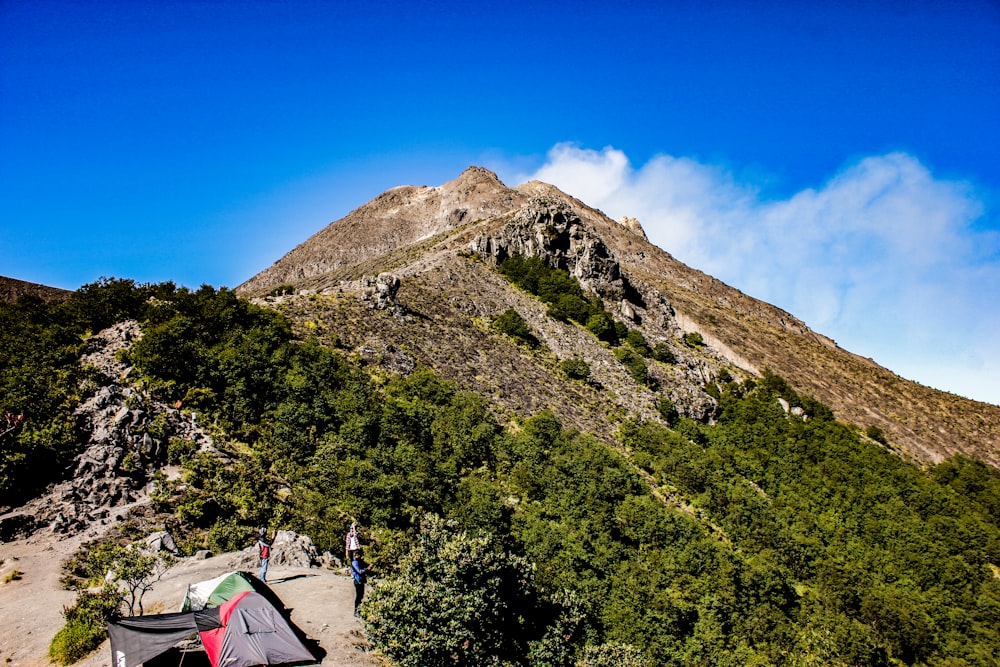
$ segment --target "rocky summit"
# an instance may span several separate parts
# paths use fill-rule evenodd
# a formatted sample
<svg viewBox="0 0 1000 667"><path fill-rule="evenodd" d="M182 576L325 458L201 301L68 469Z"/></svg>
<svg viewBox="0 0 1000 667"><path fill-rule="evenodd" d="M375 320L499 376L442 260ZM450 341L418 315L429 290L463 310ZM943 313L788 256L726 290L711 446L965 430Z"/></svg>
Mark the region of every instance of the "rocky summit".
<svg viewBox="0 0 1000 667"><path fill-rule="evenodd" d="M840 420L882 435L886 447L915 462L936 462L952 454L965 454L1000 467L1000 408L922 386L842 348L789 313L750 296L676 260L668 252L648 242L639 221L629 217L618 221L545 183L529 182L510 189L487 169L472 166L454 180L437 187L404 186L391 189L317 232L271 266L238 287L237 291L285 312L302 327L338 346L356 351L362 359L398 372L423 364L467 389L479 391L516 416L550 407L569 426L608 436L627 415L658 420L657 401L667 397L683 415L709 420L716 403L705 386L721 377L747 378L770 372L783 377L795 390L829 405ZM602 301L614 318L639 330L650 344L668 346L675 363L649 365L653 383L638 383L608 349L582 327L550 317L544 304L512 285L495 271L498 263L513 255L539 258L549 266L566 270ZM542 346L532 351L499 339L487 324L510 308L523 317ZM581 357L591 368L590 383L573 382L558 371L560 361Z"/></svg>

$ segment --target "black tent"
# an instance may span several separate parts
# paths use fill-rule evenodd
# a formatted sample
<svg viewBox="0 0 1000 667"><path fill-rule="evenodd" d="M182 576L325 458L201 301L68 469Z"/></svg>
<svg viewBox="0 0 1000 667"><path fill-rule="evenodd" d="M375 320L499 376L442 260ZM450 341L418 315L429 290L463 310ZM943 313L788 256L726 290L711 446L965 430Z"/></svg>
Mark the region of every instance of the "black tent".
<svg viewBox="0 0 1000 667"><path fill-rule="evenodd" d="M108 624L108 632L111 643L113 667L135 667L163 653L179 642L192 637L200 632L222 628L219 606L194 612L185 612L138 616L121 618Z"/></svg>

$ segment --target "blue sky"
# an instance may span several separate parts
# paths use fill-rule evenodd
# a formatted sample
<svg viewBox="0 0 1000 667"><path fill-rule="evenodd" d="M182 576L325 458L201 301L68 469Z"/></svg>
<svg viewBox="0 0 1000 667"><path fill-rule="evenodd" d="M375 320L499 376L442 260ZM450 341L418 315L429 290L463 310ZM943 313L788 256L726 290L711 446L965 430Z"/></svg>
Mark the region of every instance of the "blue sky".
<svg viewBox="0 0 1000 667"><path fill-rule="evenodd" d="M652 240L683 261L787 310L852 350L924 384L1000 405L1000 159L1000 4L993 2L685 2L163 2L62 2L2 0L0 9L0 275L73 289L105 275L184 284L238 285L328 223L394 185L443 183L472 163L492 167L510 186L529 178L547 180L614 216L637 216Z"/></svg>

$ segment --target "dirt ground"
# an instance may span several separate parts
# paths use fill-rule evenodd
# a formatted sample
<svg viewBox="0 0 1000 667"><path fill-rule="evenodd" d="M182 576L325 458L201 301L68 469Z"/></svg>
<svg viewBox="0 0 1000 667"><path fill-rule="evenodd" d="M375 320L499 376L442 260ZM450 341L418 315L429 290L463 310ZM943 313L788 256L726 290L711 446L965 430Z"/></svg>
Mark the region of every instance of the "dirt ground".
<svg viewBox="0 0 1000 667"><path fill-rule="evenodd" d="M75 593L60 589L61 563L72 554L82 542L95 536L89 532L66 540L50 534L39 533L31 538L0 544L0 583L15 569L21 577L0 585L0 663L22 667L47 667L52 664L47 657L49 642L63 624L62 608L73 603ZM369 653L361 622L353 616L353 584L346 572L319 568L291 568L278 566L268 570L268 584L292 612L291 619L312 640L317 641L327 654L320 664L327 666L371 666L380 664L374 654ZM231 553L200 560L185 558L168 570L143 599L144 613L161 613L178 611L188 584L212 578L236 569L240 554ZM166 656L156 662L157 667L181 665L188 667L208 663L201 652ZM79 663L77 667L111 667L110 644L106 641L99 649Z"/></svg>

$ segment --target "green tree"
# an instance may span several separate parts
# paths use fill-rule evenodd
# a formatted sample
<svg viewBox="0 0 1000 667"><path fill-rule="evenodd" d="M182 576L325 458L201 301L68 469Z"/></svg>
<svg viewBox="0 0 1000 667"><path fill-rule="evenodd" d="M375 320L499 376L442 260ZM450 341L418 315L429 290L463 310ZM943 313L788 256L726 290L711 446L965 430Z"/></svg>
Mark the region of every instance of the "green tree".
<svg viewBox="0 0 1000 667"><path fill-rule="evenodd" d="M642 333L639 329L629 329L625 336L625 342L640 355L644 357L648 357L652 356L652 350Z"/></svg>
<svg viewBox="0 0 1000 667"><path fill-rule="evenodd" d="M689 332L684 335L683 340L688 346L696 348L705 345L702 334L698 332Z"/></svg>
<svg viewBox="0 0 1000 667"><path fill-rule="evenodd" d="M601 311L590 318L586 324L586 328L600 340L614 345L618 343L618 335L614 319L606 311Z"/></svg>
<svg viewBox="0 0 1000 667"><path fill-rule="evenodd" d="M657 361L667 364L676 364L676 356L668 344L660 342L655 345L652 350L652 357Z"/></svg>
<svg viewBox="0 0 1000 667"><path fill-rule="evenodd" d="M648 368L644 359L631 347L624 347L614 350L615 356L622 365L626 367L634 380L640 384L646 385L650 384L651 379L648 372Z"/></svg>
<svg viewBox="0 0 1000 667"><path fill-rule="evenodd" d="M494 665L518 661L525 653L534 629L530 625L532 570L526 561L504 550L495 538L488 533L472 534L456 530L455 525L429 515L424 520L417 543L403 561L397 575L378 584L363 604L362 613L368 638L387 656L402 667L418 667L444 665Z"/></svg>

